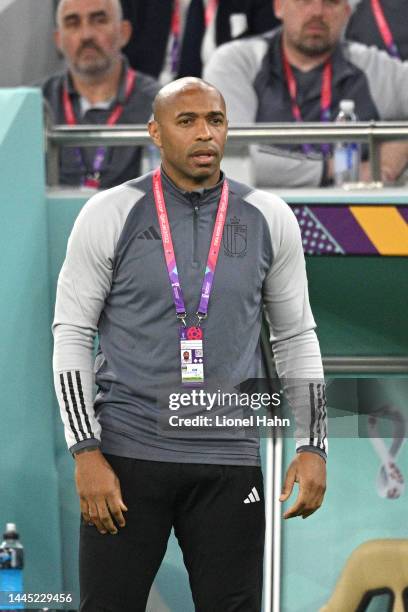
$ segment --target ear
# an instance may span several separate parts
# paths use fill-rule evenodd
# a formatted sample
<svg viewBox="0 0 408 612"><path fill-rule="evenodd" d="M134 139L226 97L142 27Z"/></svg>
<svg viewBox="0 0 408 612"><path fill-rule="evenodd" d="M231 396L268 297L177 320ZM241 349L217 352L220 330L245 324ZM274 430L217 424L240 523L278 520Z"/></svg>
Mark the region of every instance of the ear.
<svg viewBox="0 0 408 612"><path fill-rule="evenodd" d="M160 149L162 145L161 140L160 128L158 122L153 119L149 121L148 125L148 129L150 137L154 144Z"/></svg>
<svg viewBox="0 0 408 612"><path fill-rule="evenodd" d="M130 21L128 20L122 20L121 23L121 48L125 47L128 43L131 37L132 33L132 25Z"/></svg>
<svg viewBox="0 0 408 612"><path fill-rule="evenodd" d="M273 0L273 6L275 15L278 19L282 19L282 0Z"/></svg>
<svg viewBox="0 0 408 612"><path fill-rule="evenodd" d="M57 28L55 31L54 29L53 36L54 42L59 51L62 52L61 43L61 37L60 32Z"/></svg>

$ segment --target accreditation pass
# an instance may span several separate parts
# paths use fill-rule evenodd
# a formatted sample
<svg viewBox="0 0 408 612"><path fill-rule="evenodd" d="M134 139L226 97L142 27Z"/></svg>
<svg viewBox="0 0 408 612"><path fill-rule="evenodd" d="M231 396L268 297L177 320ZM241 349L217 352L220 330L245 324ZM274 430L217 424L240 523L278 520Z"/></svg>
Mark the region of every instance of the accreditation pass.
<svg viewBox="0 0 408 612"><path fill-rule="evenodd" d="M191 386L196 385L204 384L204 368L203 345L203 336L201 327L183 327L180 327L180 347L181 369L181 374L182 384Z"/></svg>

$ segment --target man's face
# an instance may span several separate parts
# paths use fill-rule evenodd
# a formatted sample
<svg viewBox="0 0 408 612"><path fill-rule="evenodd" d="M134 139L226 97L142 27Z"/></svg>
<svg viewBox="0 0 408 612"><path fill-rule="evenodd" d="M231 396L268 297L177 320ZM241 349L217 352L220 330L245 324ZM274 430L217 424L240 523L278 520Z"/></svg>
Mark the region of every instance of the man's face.
<svg viewBox="0 0 408 612"><path fill-rule="evenodd" d="M163 105L155 121L150 122L149 130L154 142L160 148L164 166L172 171L175 176L200 182L219 175L221 162L227 135L227 122L224 102L218 92L210 88L190 86L171 96Z"/></svg>
<svg viewBox="0 0 408 612"><path fill-rule="evenodd" d="M282 21L285 42L300 52L310 57L318 56L332 50L338 41L349 16L350 10L347 0L275 0L275 13Z"/></svg>
<svg viewBox="0 0 408 612"><path fill-rule="evenodd" d="M130 24L121 19L117 4L112 0L62 0L58 13L58 28L55 34L55 39L57 46L65 57L71 70L76 74L83 77L95 77L109 73L120 57L120 50L127 42L130 35Z"/></svg>

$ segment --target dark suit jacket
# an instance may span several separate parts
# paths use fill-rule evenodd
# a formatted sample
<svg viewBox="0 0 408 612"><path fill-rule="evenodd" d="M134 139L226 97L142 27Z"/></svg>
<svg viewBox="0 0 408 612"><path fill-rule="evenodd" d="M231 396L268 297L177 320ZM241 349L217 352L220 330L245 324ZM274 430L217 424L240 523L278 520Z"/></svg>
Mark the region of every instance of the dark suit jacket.
<svg viewBox="0 0 408 612"><path fill-rule="evenodd" d="M369 46L374 45L383 50L387 50L380 33L374 16L371 8L371 4L369 0L361 0L355 9L349 21L346 33L346 38L350 40L357 41ZM394 40L398 48L399 54L402 60L408 60L408 4L407 0L381 0L381 4L386 19L393 35Z"/></svg>
<svg viewBox="0 0 408 612"><path fill-rule="evenodd" d="M167 45L173 6L173 0L121 0L125 17L130 20L133 26L133 34L130 42L124 51L133 67L157 78L160 74L165 56ZM249 29L242 36L259 34L271 30L279 23L274 15L272 7L272 0L220 0L216 20L216 38L215 45L218 46L232 39L230 28L230 15L238 13L246 13Z"/></svg>

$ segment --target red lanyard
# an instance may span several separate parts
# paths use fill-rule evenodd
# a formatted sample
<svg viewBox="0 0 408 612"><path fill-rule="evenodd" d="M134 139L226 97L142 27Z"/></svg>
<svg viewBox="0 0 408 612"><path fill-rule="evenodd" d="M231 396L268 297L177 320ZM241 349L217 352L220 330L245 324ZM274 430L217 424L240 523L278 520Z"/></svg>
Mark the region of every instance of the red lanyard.
<svg viewBox="0 0 408 612"><path fill-rule="evenodd" d="M66 85L64 83L63 92L63 107L64 109L65 121L68 125L73 126L77 125L77 121L74 110ZM128 67L126 77L126 82L125 97L127 101L134 87L136 76L136 72L132 69ZM108 125L115 125L119 119L123 112L124 108L122 104L118 103L113 110L106 123Z"/></svg>
<svg viewBox="0 0 408 612"><path fill-rule="evenodd" d="M177 316L184 321L186 316L186 310L177 267L170 226L167 213L161 178L161 171L158 167L153 174L153 190L156 208L162 239L163 248ZM224 179L222 191L218 206L217 214L212 236L201 293L197 314L199 321L207 316L209 302L219 253L228 206L229 192L228 181Z"/></svg>
<svg viewBox="0 0 408 612"><path fill-rule="evenodd" d="M331 113L332 89L332 65L329 59L325 64L323 69L321 90L320 107L320 120L323 122L330 121ZM303 121L300 108L297 101L297 85L295 77L282 45L282 54L285 77L291 101L292 113L294 118L298 123ZM311 145L305 143L302 147L305 153L309 153L312 149ZM329 154L328 145L322 145L322 150L325 154Z"/></svg>
<svg viewBox="0 0 408 612"><path fill-rule="evenodd" d="M178 68L179 57L180 53L181 21L181 17L180 0L173 0L173 8L170 31L172 36L171 55L172 71L176 72ZM204 22L206 30L210 26L214 19L219 4L219 0L208 0L204 12Z"/></svg>
<svg viewBox="0 0 408 612"><path fill-rule="evenodd" d="M107 149L103 146L99 146L93 159L91 172L89 172L84 162L83 156L80 148L75 148L75 156L84 176L82 181L84 186L99 189L100 185L100 176L105 160ZM63 95L63 105L65 118L65 122L71 126L77 125L77 121L74 110L66 85L64 84L62 95ZM125 98L127 102L134 87L136 76L136 72L132 69L128 68L126 78ZM107 125L115 125L124 111L124 106L118 103L108 118Z"/></svg>
<svg viewBox="0 0 408 612"><path fill-rule="evenodd" d="M214 19L216 11L217 11L219 0L208 0L205 11L205 27L207 28L210 26Z"/></svg>
<svg viewBox="0 0 408 612"><path fill-rule="evenodd" d="M371 8L377 24L378 29L389 54L393 57L400 59L400 56L391 31L388 23L385 16L381 5L380 0L371 0Z"/></svg>
<svg viewBox="0 0 408 612"><path fill-rule="evenodd" d="M174 0L173 5L173 9L171 23L171 33L175 36L180 36L181 28L181 19L180 0ZM204 15L204 19L205 27L208 28L212 22L214 18L219 4L219 0L208 0L205 9Z"/></svg>
<svg viewBox="0 0 408 612"><path fill-rule="evenodd" d="M325 65L323 70L321 92L321 99L320 103L321 115L321 121L326 121L330 119L330 112L332 96L331 86L332 82L332 65L330 60L328 60ZM297 102L297 84L291 67L284 51L282 48L282 53L285 75L292 106L292 113L296 121L303 121L300 109Z"/></svg>
<svg viewBox="0 0 408 612"><path fill-rule="evenodd" d="M181 31L181 19L180 4L180 0L173 0L173 9L171 21L171 33L173 37L179 39Z"/></svg>

